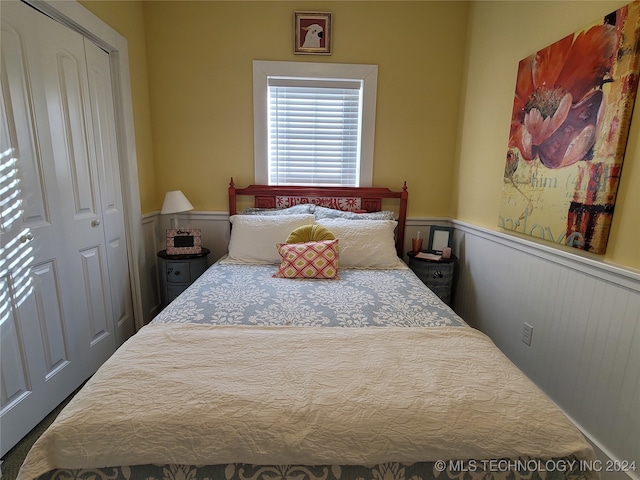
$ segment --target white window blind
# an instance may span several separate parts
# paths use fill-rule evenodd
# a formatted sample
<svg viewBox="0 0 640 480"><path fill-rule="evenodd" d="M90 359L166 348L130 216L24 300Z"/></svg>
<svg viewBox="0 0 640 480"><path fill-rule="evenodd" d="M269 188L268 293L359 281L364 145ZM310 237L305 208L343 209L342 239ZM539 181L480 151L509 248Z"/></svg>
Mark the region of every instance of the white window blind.
<svg viewBox="0 0 640 480"><path fill-rule="evenodd" d="M356 186L372 186L375 131L375 122L378 66L374 65L301 62L286 62L253 60L254 150L254 161L255 183L260 184L272 184L270 173L271 146L271 112L270 87L301 87L355 90L360 89L358 160ZM312 184L313 179L305 178L298 183L289 178L287 182L306 185ZM306 115L312 110L308 108L303 110ZM344 158L341 152L340 157Z"/></svg>
<svg viewBox="0 0 640 480"><path fill-rule="evenodd" d="M268 82L268 165L269 185L302 185L359 186L360 172L363 80L341 80L286 78L269 77Z"/></svg>

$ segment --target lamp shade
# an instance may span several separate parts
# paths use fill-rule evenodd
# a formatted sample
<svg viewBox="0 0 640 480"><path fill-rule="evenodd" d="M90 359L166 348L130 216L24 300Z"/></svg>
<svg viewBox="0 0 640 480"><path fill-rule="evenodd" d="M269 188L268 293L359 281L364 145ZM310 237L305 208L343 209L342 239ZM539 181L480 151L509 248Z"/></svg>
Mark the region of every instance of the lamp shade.
<svg viewBox="0 0 640 480"><path fill-rule="evenodd" d="M194 207L180 190L170 191L165 194L164 202L162 207L161 214L169 214L183 212L195 209Z"/></svg>

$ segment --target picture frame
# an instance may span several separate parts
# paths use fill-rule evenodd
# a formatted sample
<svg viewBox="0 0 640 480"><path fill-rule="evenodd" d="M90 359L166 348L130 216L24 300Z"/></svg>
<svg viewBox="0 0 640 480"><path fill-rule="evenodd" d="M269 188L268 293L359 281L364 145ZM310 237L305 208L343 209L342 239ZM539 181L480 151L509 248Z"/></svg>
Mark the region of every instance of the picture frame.
<svg viewBox="0 0 640 480"><path fill-rule="evenodd" d="M453 227L435 226L430 227L427 251L431 253L441 254L444 248L452 246L453 238Z"/></svg>
<svg viewBox="0 0 640 480"><path fill-rule="evenodd" d="M331 55L332 17L332 12L314 12L294 11L294 54Z"/></svg>
<svg viewBox="0 0 640 480"><path fill-rule="evenodd" d="M631 2L626 5L565 36L520 60L517 65L517 74L504 168L499 173L503 180L498 226L503 229L599 255L605 255L610 234L619 184L626 170L623 166L637 92L640 66L640 2ZM550 117L543 113L555 94L554 104L560 105Z"/></svg>
<svg viewBox="0 0 640 480"><path fill-rule="evenodd" d="M181 255L200 254L202 251L201 229L193 228L182 228L178 229L166 229L166 253L169 255Z"/></svg>

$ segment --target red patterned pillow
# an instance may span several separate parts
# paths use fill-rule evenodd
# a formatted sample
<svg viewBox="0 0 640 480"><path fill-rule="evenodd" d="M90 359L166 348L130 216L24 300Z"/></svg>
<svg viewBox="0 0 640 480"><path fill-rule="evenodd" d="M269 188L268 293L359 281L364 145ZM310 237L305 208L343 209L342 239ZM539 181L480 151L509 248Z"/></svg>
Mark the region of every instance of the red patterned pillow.
<svg viewBox="0 0 640 480"><path fill-rule="evenodd" d="M281 243L277 244L278 251L282 259L280 266L274 277L287 278L310 278L333 279L337 278L338 270L338 239L301 243L285 244Z"/></svg>

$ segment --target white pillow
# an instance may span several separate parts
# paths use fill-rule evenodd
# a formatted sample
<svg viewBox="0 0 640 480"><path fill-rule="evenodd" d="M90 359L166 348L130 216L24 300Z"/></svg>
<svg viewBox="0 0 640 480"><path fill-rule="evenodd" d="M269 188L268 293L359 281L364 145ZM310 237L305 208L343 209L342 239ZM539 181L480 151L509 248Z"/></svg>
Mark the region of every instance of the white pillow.
<svg viewBox="0 0 640 480"><path fill-rule="evenodd" d="M362 220L395 220L395 215L393 211L384 211L372 212L358 213L350 211L343 211L320 206L316 206L314 211L312 212L317 219L325 219L332 218L339 219Z"/></svg>
<svg viewBox="0 0 640 480"><path fill-rule="evenodd" d="M281 260L277 247L277 243L284 243L289 235L295 228L305 225L314 223L314 216L310 214L300 214L296 215L236 215L229 217L232 225L228 258L234 261L248 263L270 263L279 264Z"/></svg>
<svg viewBox="0 0 640 480"><path fill-rule="evenodd" d="M379 268L397 268L399 260L395 246L395 238L394 234L397 222L390 220L380 220L358 221L339 219L318 219L315 223L329 229L339 241L340 255L340 267Z"/></svg>

